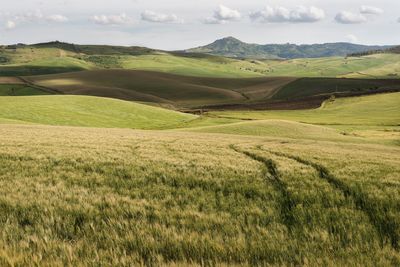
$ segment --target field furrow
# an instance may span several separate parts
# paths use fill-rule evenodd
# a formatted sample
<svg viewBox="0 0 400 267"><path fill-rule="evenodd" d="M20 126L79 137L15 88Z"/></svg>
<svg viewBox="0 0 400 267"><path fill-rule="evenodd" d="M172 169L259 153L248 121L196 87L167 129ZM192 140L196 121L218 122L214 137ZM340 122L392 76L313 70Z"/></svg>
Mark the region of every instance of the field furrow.
<svg viewBox="0 0 400 267"><path fill-rule="evenodd" d="M285 185L286 196L290 196L290 213L294 223L290 230L290 235L308 244L306 250L318 253L332 253L336 255L354 250L367 250L375 254L377 250L385 251L386 255L396 254L396 247L395 243L396 238L395 227L396 223L388 216L372 215L373 211L381 215L379 207L375 209L368 209L369 203L366 197L360 193L355 193L326 169L321 166L302 161L295 157L281 153L276 153L268 149L268 145L264 145L245 148L247 150L237 149L247 156L264 164L275 177L279 177L280 183ZM280 206L285 202L279 202ZM383 218L389 220L384 222Z"/></svg>
<svg viewBox="0 0 400 267"><path fill-rule="evenodd" d="M382 244L389 242L395 250L399 250L399 240L400 226L397 222L393 220L392 216L388 214L389 209L378 204L381 203L375 203L369 198L367 194L360 189L361 185L355 185L354 188L350 186L333 175L331 173L327 168L317 163L295 156L277 152L270 151L268 152L295 160L300 163L313 167L319 174L320 178L327 180L331 185L342 191L347 198L352 198L358 209L367 214L371 222L380 234Z"/></svg>
<svg viewBox="0 0 400 267"><path fill-rule="evenodd" d="M281 197L279 206L282 223L290 230L296 222L292 211L295 204L289 192L288 192L286 184L281 180L280 174L274 161L262 157L250 152L241 150L236 147L232 145L231 148L235 151L239 153L243 154L250 158L263 164L263 171L266 182L273 184L276 191L278 191Z"/></svg>

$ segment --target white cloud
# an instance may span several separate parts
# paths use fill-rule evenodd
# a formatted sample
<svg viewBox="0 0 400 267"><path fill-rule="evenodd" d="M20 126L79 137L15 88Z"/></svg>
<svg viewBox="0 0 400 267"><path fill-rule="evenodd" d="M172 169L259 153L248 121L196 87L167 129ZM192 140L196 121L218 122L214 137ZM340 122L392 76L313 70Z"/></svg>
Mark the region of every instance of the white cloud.
<svg viewBox="0 0 400 267"><path fill-rule="evenodd" d="M357 43L358 41L358 40L357 36L356 36L352 34L347 34L349 35L346 35L347 42L348 41L351 43Z"/></svg>
<svg viewBox="0 0 400 267"><path fill-rule="evenodd" d="M16 23L14 21L8 20L5 24L5 28L8 30L14 29L16 27Z"/></svg>
<svg viewBox="0 0 400 267"><path fill-rule="evenodd" d="M162 23L183 23L183 20L179 19L175 14L169 14L171 15L158 13L152 11L146 10L141 15L141 19L145 21L151 22Z"/></svg>
<svg viewBox="0 0 400 267"><path fill-rule="evenodd" d="M59 14L55 14L46 16L40 11L42 10L37 10L33 12L31 12L21 13L12 15L8 13L9 20L15 24L31 23L44 22L42 21L53 22L57 22L59 23L68 21L68 18L66 16Z"/></svg>
<svg viewBox="0 0 400 267"><path fill-rule="evenodd" d="M400 16L397 21L399 24L400 22Z"/></svg>
<svg viewBox="0 0 400 267"><path fill-rule="evenodd" d="M231 9L223 5L220 5L216 11L215 9L213 16L205 19L203 23L210 24L224 24L231 21L237 21L241 19L241 14L238 10Z"/></svg>
<svg viewBox="0 0 400 267"><path fill-rule="evenodd" d="M283 7L277 6L279 7L272 7L268 6L260 11L254 12L250 14L251 20L266 23L280 23L284 22L297 23L305 23L316 22L321 20L325 18L325 12L321 9L313 6L309 7L301 6L295 7L297 8L290 9Z"/></svg>
<svg viewBox="0 0 400 267"><path fill-rule="evenodd" d="M385 12L381 9L377 7L369 6L361 6L360 11L361 14L375 15L379 15L384 13Z"/></svg>
<svg viewBox="0 0 400 267"><path fill-rule="evenodd" d="M338 13L335 18L336 22L343 24L357 24L367 22L367 18L363 15L362 14L354 13L347 11L343 11L339 13Z"/></svg>
<svg viewBox="0 0 400 267"><path fill-rule="evenodd" d="M95 15L90 18L91 21L97 24L102 25L118 25L127 24L131 22L133 20L124 13L117 15Z"/></svg>
<svg viewBox="0 0 400 267"><path fill-rule="evenodd" d="M67 22L69 19L65 16L58 14L53 14L55 15L50 15L46 17L46 20L50 22Z"/></svg>
<svg viewBox="0 0 400 267"><path fill-rule="evenodd" d="M219 19L217 20L232 21L239 20L241 17L241 15L239 11L231 9L225 6L221 5L220 5L218 9L216 10L214 14L214 18Z"/></svg>

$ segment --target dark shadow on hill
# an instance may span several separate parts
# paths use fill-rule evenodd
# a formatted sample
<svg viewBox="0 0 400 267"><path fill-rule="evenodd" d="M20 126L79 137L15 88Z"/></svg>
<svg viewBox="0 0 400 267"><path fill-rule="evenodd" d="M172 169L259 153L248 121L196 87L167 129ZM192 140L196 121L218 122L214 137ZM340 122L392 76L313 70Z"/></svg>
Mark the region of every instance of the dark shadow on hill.
<svg viewBox="0 0 400 267"><path fill-rule="evenodd" d="M0 66L0 76L31 76L36 75L55 74L72 72L76 72L85 70L84 68L76 67L63 67L33 66L25 65L23 66Z"/></svg>

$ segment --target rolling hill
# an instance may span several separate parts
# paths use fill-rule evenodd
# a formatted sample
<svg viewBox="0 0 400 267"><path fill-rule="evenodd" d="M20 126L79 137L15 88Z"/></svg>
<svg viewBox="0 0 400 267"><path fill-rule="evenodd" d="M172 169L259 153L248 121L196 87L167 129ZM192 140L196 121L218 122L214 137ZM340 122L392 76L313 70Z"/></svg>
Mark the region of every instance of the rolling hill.
<svg viewBox="0 0 400 267"><path fill-rule="evenodd" d="M319 109L299 110L265 111L224 111L207 113L207 115L216 118L242 119L242 122L232 122L231 124L219 125L212 125L187 129L184 131L192 131L202 133L217 133L262 136L270 136L300 139L323 140L337 142L361 142L385 144L399 146L400 142L400 93L389 93L367 96L342 98L326 101Z"/></svg>
<svg viewBox="0 0 400 267"><path fill-rule="evenodd" d="M205 53L222 56L244 58L267 59L281 58L282 59L307 58L329 57L336 56L345 56L352 53L365 52L365 51L383 49L389 48L391 46L370 46L347 43L331 43L307 45L285 44L272 44L262 45L245 43L233 37L228 37L226 38L220 39L208 45L186 50L187 52L194 53Z"/></svg>
<svg viewBox="0 0 400 267"><path fill-rule="evenodd" d="M214 104L234 103L247 101L264 99L272 96L277 90L296 79L290 78L252 78L242 79L220 78L210 78L183 76L157 72L126 70L96 70L53 75L36 76L26 77L27 80L34 84L45 87L56 89L61 92L67 94L89 95L118 98L121 99L157 103L179 107L193 107Z"/></svg>
<svg viewBox="0 0 400 267"><path fill-rule="evenodd" d="M151 49L146 47L132 46L122 46L100 45L82 45L62 42L58 41L53 42L41 43L30 45L23 45L23 44L13 46L16 48L26 47L45 48L56 48L71 52L78 54L95 55L142 55L155 53L160 50Z"/></svg>
<svg viewBox="0 0 400 267"><path fill-rule="evenodd" d="M81 52L77 52L72 48L76 45L61 43L49 43L37 45L21 45L0 47L0 76L22 76L60 73L96 69L128 69L149 70L165 72L184 75L210 77L261 77L262 73L251 68L254 64L248 61L237 60L217 56L193 54L165 52L152 50L145 52L140 52L133 48L125 47L101 46L88 46L90 49L79 48L86 53Z"/></svg>
<svg viewBox="0 0 400 267"><path fill-rule="evenodd" d="M21 96L19 97L0 97L0 120L4 123L28 123L52 125L62 125L92 127L121 128L146 129L164 129L173 128L197 118L197 116L177 112L169 110L136 103L112 99L86 96Z"/></svg>
<svg viewBox="0 0 400 267"><path fill-rule="evenodd" d="M353 94L370 94L391 91L400 91L400 79L359 79L337 78L300 78L284 86L273 95L271 99L278 100L292 100L306 98L316 96L328 96L334 94L337 96Z"/></svg>
<svg viewBox="0 0 400 267"><path fill-rule="evenodd" d="M399 54L380 54L363 57L333 57L313 58L285 60L268 60L232 58L201 53L177 52L169 52L136 47L101 46L91 45L79 45L57 42L52 42L43 44L29 45L0 46L0 76L23 76L60 73L100 69L128 69L154 71L190 76L208 77L243 78L271 76L318 77L340 77L373 78L399 77L400 70L398 65L400 58ZM262 51L255 49L254 54L261 55ZM281 48L286 51L290 51L291 47Z"/></svg>
<svg viewBox="0 0 400 267"><path fill-rule="evenodd" d="M227 111L211 112L210 115L240 119L257 120L275 119L280 120L288 120L306 123L325 125L357 125L392 126L400 126L400 93L389 93L387 94L381 94L357 97L339 98L332 100L325 101L323 105L318 109L306 110L293 110L271 111Z"/></svg>
<svg viewBox="0 0 400 267"><path fill-rule="evenodd" d="M340 96L346 96L400 91L400 79L358 79L336 78L310 78L278 77L250 78L213 78L186 76L177 75L159 72L115 69L113 70L104 70L86 71L58 74L24 77L28 84L34 86L63 94L76 95L88 95L115 98L125 100L147 102L175 109L195 109L200 108L208 110L223 109L285 109L318 107L322 102L333 95ZM290 108L285 102L294 103Z"/></svg>

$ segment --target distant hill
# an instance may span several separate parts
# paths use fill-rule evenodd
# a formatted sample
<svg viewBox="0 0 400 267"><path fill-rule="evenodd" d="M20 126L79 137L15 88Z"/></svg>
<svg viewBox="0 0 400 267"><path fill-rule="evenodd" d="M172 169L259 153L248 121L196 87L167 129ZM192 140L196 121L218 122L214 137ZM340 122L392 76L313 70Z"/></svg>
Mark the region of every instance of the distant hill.
<svg viewBox="0 0 400 267"><path fill-rule="evenodd" d="M359 57L371 55L382 54L400 54L400 46L395 46L393 47L392 47L384 49L375 49L362 52L354 53L347 55L350 57Z"/></svg>
<svg viewBox="0 0 400 267"><path fill-rule="evenodd" d="M277 58L285 59L304 58L311 58L337 56L345 56L349 54L358 53L373 50L381 50L390 48L392 46L370 46L347 43L331 43L307 45L285 44L269 44L265 45L249 44L232 37L228 37L216 41L208 45L186 50L186 52L195 53L205 53L222 56L244 58L272 59Z"/></svg>
<svg viewBox="0 0 400 267"><path fill-rule="evenodd" d="M246 78L270 76L317 77L386 78L395 78L400 77L398 65L400 61L400 54L395 55L381 52L377 55L361 58L366 52L358 54L354 57L338 57L312 58L281 60L258 60L254 58L263 54L265 58L276 58L287 57L283 53L290 53L289 49L275 56L262 50L262 46L246 44L242 47L250 48L251 53L243 50L242 55L247 55L248 58L233 58L233 53L228 57L197 52L177 51L171 52L140 47L134 47L99 45L80 45L55 41L30 45L22 44L0 46L0 76L25 76L49 74L101 69L117 69L140 70L163 72L181 75L204 77ZM239 50L236 39L231 38L225 51L234 50ZM217 49L224 50L223 42L216 42L221 46Z"/></svg>
<svg viewBox="0 0 400 267"><path fill-rule="evenodd" d="M23 44L10 45L6 48L14 48L28 47L39 48L56 48L75 53L82 53L88 55L139 55L150 54L156 52L157 50L152 49L144 47L132 46L128 47L124 46L98 45L81 45L62 42L56 41L52 41L54 42L41 43L29 45Z"/></svg>
<svg viewBox="0 0 400 267"><path fill-rule="evenodd" d="M396 46L391 48L390 48L386 50L386 52L398 54L400 54L400 46Z"/></svg>

